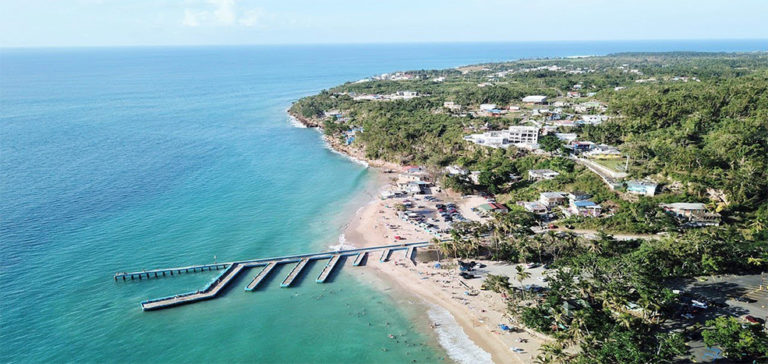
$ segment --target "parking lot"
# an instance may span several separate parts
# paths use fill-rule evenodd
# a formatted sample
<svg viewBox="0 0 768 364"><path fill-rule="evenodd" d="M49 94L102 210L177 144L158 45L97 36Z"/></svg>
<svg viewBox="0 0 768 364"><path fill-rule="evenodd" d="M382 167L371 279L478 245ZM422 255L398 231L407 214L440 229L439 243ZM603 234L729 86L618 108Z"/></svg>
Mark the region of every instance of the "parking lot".
<svg viewBox="0 0 768 364"><path fill-rule="evenodd" d="M749 321L754 320L760 324L765 325L768 314L768 274L757 275L726 275L701 279L687 279L673 282L669 287L680 291L680 304L674 321L670 322L670 328L674 330L681 330L696 323L704 325L707 320L711 320L718 316L732 316L740 318L745 324L754 324ZM699 362L713 362L718 350L715 348L707 348L700 337L693 337L688 343L695 358Z"/></svg>
<svg viewBox="0 0 768 364"><path fill-rule="evenodd" d="M409 198L405 198L398 201L406 208L398 214L401 219L418 227L438 237L448 234L454 222L467 220L461 214L454 203L446 202L437 197L430 195L420 195Z"/></svg>

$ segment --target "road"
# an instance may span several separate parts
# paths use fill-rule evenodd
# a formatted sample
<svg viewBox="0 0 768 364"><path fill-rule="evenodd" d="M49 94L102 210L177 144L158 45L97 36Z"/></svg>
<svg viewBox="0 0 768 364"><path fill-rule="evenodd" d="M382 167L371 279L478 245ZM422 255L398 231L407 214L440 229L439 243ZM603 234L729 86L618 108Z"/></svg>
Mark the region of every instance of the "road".
<svg viewBox="0 0 768 364"><path fill-rule="evenodd" d="M599 232L598 230L579 229L570 229L559 227L555 229L547 229L533 228L533 231L538 234L544 233L548 231L559 232L566 232L573 233L577 235L592 239L598 236ZM664 235L648 234L620 234L606 233L613 236L617 240L653 239L658 240L665 236Z"/></svg>

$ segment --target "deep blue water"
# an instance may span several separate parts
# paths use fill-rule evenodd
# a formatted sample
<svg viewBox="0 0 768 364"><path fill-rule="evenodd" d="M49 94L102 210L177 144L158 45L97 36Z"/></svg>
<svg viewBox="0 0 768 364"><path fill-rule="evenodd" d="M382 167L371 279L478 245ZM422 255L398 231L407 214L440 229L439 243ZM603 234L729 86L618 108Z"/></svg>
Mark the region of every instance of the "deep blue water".
<svg viewBox="0 0 768 364"><path fill-rule="evenodd" d="M351 206L364 197L371 172L325 149L317 132L290 126L284 111L295 99L347 81L394 70L441 68L473 63L539 57L603 54L622 51L694 50L699 51L751 51L768 49L767 41L674 41L666 42L589 42L551 43L375 45L63 49L0 49L0 247L0 362L80 361L161 362L203 361L318 362L374 362L435 361L443 355L430 335L413 327L420 311L397 309L398 299L359 282L345 268L332 285L317 285L309 279L293 289L279 289L274 281L263 292L243 293L244 281L220 299L160 312L142 313L137 303L144 299L197 289L213 276L206 273L148 282L114 283L110 276L116 271L202 263L262 257L319 250L335 244ZM387 333L406 333L414 347L393 344ZM315 265L308 277L316 276L321 267Z"/></svg>

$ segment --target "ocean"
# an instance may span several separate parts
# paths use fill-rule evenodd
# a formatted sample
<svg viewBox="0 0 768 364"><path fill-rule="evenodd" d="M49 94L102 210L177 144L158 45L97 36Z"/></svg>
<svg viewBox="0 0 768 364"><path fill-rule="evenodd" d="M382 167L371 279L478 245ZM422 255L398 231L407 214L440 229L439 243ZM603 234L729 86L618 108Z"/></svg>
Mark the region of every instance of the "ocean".
<svg viewBox="0 0 768 364"><path fill-rule="evenodd" d="M371 196L372 171L327 149L317 131L294 127L285 113L292 101L344 82L395 70L443 68L474 63L538 57L593 55L624 51L765 51L768 41L651 41L647 42L590 42L194 47L2 49L0 53L0 317L0 362L223 362L380 363L472 361L474 347L463 351L460 339L443 339L460 333L434 333L427 330L428 308L370 278L358 278L360 268L344 267L330 284L318 284L307 278L291 289L279 289L279 279L273 279L259 292L243 292L249 273L219 299L157 312L141 312L139 301L198 289L214 277L215 271L154 280L114 282L114 272L208 263L318 251L337 245L342 227L358 207ZM305 277L316 277L323 267L314 263ZM273 277L283 277L291 267L282 267Z"/></svg>

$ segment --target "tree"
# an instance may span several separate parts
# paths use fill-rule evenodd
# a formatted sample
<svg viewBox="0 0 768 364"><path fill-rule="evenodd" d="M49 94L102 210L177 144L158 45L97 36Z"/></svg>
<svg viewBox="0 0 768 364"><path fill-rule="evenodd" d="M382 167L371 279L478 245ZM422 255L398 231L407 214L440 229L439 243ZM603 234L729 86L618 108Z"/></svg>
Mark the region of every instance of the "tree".
<svg viewBox="0 0 768 364"><path fill-rule="evenodd" d="M707 327L702 333L705 344L709 346L718 346L722 348L726 358L740 360L755 360L768 359L768 335L762 330L761 325L749 324L743 324L733 317L721 317L706 322Z"/></svg>
<svg viewBox="0 0 768 364"><path fill-rule="evenodd" d="M563 147L563 142L558 137L553 134L549 134L539 137L538 142L542 149L548 152L554 152L559 150Z"/></svg>
<svg viewBox="0 0 768 364"><path fill-rule="evenodd" d="M525 290L522 282L526 279L530 278L531 277L531 273L526 271L525 270L521 265L517 265L515 266L516 272L516 278L520 285L523 293Z"/></svg>

